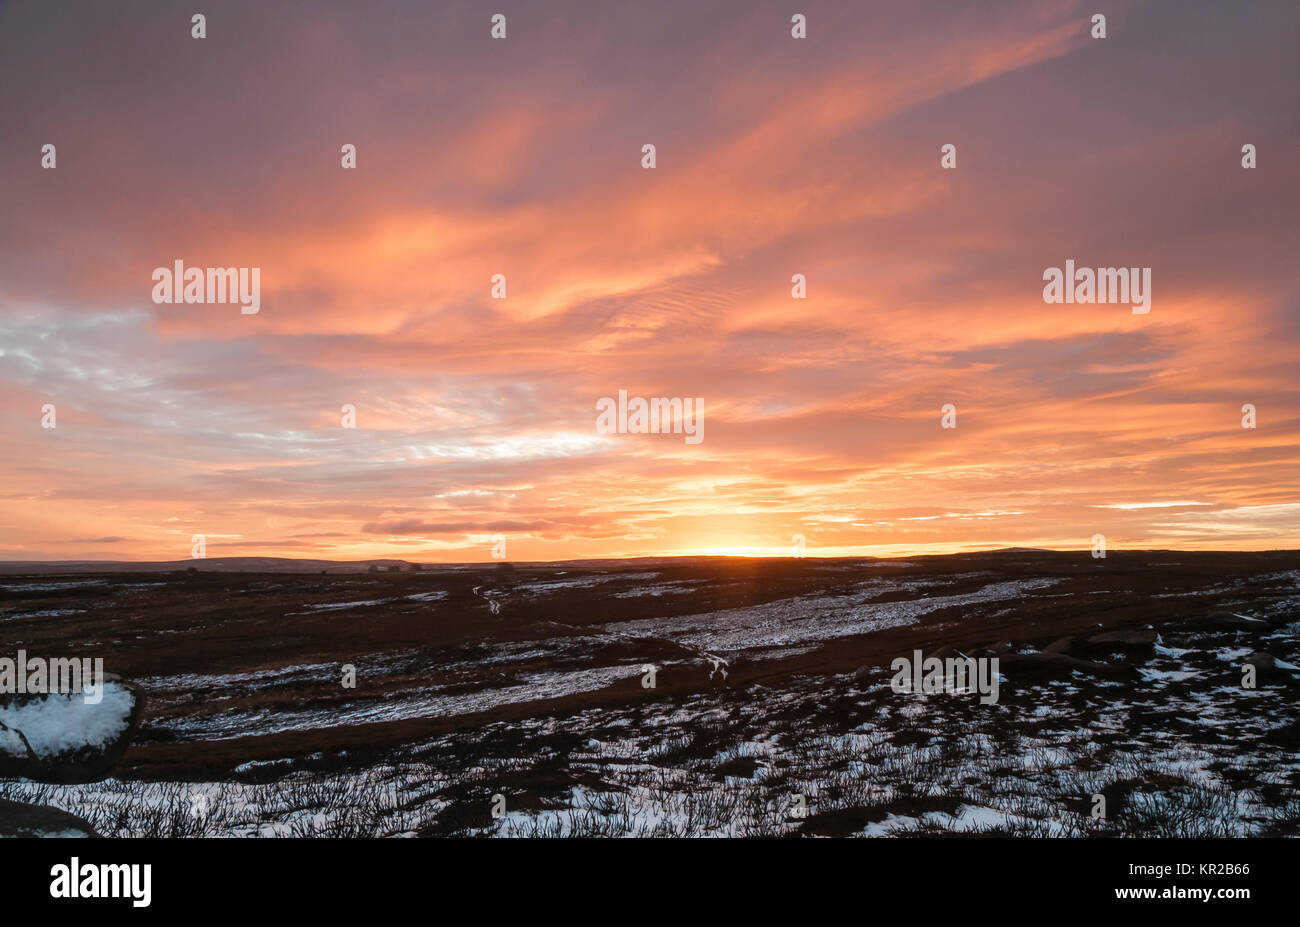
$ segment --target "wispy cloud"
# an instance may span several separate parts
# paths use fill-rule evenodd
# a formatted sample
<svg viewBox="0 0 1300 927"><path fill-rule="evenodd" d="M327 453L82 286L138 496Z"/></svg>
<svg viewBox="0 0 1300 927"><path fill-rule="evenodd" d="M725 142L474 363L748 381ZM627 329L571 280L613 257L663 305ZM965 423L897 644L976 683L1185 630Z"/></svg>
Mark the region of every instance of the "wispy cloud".
<svg viewBox="0 0 1300 927"><path fill-rule="evenodd" d="M557 2L512 22L511 38L491 50L478 4L315 4L311 13L255 2L228 4L202 54L170 18L81 4L0 6L0 203L0 434L4 556L187 557L193 534L206 535L209 555L406 556L481 561L499 533L516 559L786 549L797 532L814 552L872 553L1010 546L1086 547L1095 532L1115 546L1300 546L1293 474L1300 471L1300 339L1293 274L1300 187L1287 172L1300 153L1288 90L1299 78L1289 46L1300 10L1267 4L1184 16L1173 1L1111 4L1112 41L1088 38L1089 6L1049 0L999 10L958 2L808 6L810 38L791 41L782 16L739 2L612 5L593 18L589 4ZM195 265L262 267L262 312L246 317L226 306L152 304L149 272L180 257ZM1070 257L1095 266L1152 266L1156 283L1149 316L1108 305L1045 305L1040 274ZM642 396L704 397L706 441L596 432L595 401L623 389ZM1236 165L1240 141L1261 145L1258 171ZM41 172L34 151L56 141L59 169ZM958 170L939 169L943 143L959 146ZM358 145L358 170L339 168L342 143ZM638 165L645 142L658 145L655 171ZM792 274L806 275L808 299L791 299ZM508 298L491 299L489 280L506 274ZM957 428L939 427L943 403L956 405ZM1241 428L1242 403L1257 407L1257 428ZM40 427L44 404L57 407L57 428Z"/></svg>

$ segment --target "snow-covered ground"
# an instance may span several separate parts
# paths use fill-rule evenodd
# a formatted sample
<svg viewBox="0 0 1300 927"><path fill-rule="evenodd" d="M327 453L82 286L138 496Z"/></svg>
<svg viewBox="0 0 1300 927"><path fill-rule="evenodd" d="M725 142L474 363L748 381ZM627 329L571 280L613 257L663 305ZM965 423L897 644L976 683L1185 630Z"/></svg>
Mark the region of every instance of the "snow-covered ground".
<svg viewBox="0 0 1300 927"><path fill-rule="evenodd" d="M792 594L740 607L706 610L710 603L738 598L682 600L706 584L652 572L595 574L513 583L494 577L463 585L454 604L443 589L381 596L356 588L307 609L315 621L363 622L368 609L405 607L420 620L411 636L352 656L303 649L295 661L242 662L240 672L160 672L135 679L154 707L144 735L201 749L243 738L417 719L463 719L452 732L361 758L340 750L231 763L229 774L206 781L150 781L120 778L79 786L0 784L0 796L57 805L116 835L680 835L982 833L1057 836L1089 834L1239 835L1300 833L1300 764L1294 736L1300 713L1287 666L1300 665L1300 623L1284 623L1296 570L1276 574L1284 593L1247 607L1249 583L1215 582L1213 595L1241 594L1241 613L1267 619L1245 631L1198 631L1163 625L1155 647L1104 658L1133 666L1132 677L1120 680L1071 673L1029 681L1004 672L1002 699L992 706L961 696L895 693L885 665L831 675L767 674L768 664L824 645L916 625L941 637L951 626L1041 608L1108 607L1076 584L1071 601L1061 578L1001 578L990 571L857 579L838 564L835 591ZM658 668L693 673L699 689L658 698L601 701L602 707L557 710L557 700L631 682L644 673L643 653L659 653ZM424 647L419 636L448 608L471 608L501 634ZM565 593L601 591L635 616L616 621L600 610L576 618L565 606ZM1240 664L1257 650L1274 654L1282 670L1253 689L1241 686ZM65 725L10 706L0 717L51 731ZM508 611L523 598L537 607L528 620L511 624L486 602ZM727 682L739 665L764 664L758 681L734 688ZM355 664L366 685L339 695L344 664ZM493 720L492 709L524 703L535 707ZM1107 798L1107 817L1092 819L1096 795ZM71 737L109 736L67 724ZM1031 653L1042 644L1025 637L1013 649ZM1170 595L1199 602L1204 588ZM607 591L616 578L636 584Z"/></svg>

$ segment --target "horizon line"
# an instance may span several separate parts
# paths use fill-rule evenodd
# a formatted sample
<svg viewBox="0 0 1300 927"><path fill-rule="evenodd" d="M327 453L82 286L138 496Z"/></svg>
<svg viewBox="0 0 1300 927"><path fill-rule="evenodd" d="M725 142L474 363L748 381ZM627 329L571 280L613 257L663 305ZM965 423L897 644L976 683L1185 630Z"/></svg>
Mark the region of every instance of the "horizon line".
<svg viewBox="0 0 1300 927"><path fill-rule="evenodd" d="M1005 553L1083 554L1092 552L1089 547L1059 548L1010 546L963 551L929 552L884 555L854 554L817 555L810 553L797 557L791 555L726 553L658 554L530 560L494 559L478 561L426 561L395 557L379 557L356 559L254 555L153 560L66 559L0 560L0 568L29 565L42 566L102 565L106 566L195 565L202 562L225 563L236 561L280 561L290 563L325 563L343 565L402 564L432 567L469 567L508 564L516 566L537 566L567 564L678 560L866 560L893 561L914 558L958 557ZM1299 548L1217 549L1159 548L1107 548L1106 557L1122 553L1226 554L1277 553L1300 553Z"/></svg>

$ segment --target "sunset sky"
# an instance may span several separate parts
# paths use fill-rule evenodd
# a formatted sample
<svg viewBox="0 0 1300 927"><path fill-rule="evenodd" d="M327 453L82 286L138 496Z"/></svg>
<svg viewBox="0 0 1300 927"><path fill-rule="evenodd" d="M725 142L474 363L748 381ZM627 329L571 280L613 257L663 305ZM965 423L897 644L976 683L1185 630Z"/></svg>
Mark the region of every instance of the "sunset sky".
<svg viewBox="0 0 1300 927"><path fill-rule="evenodd" d="M627 3L0 3L0 559L185 559L201 533L209 555L484 561L500 533L512 561L705 553L788 554L794 534L805 536L808 556L882 555L1020 546L1084 549L1102 532L1111 548L1300 548L1300 62L1300 3L1135 2ZM261 312L244 316L237 305L155 305L151 272L174 264L261 268ZM1043 271L1065 263L1152 268L1152 309L1043 302ZM705 436L598 434L595 402L623 389L635 396L702 398ZM508 39L489 38L491 13L507 15ZM790 38L791 13L808 15L808 39ZM207 39L190 38L193 12L207 13ZM1107 38L1090 37L1092 13L1107 14ZM506 274L508 298L491 299L490 277ZM343 144L357 145L357 170L339 166ZM957 169L940 168L942 145L957 145ZM957 428L939 427L943 403L957 406ZM791 298L793 274L807 276L807 300ZM1242 428L1242 404L1257 406L1258 428ZM356 405L357 428L341 428L341 406ZM1242 169L1244 143L1257 146L1258 168ZM41 169L44 144L57 146L57 168ZM657 146L656 169L640 166L645 143ZM57 407L57 428L42 428L43 404Z"/></svg>

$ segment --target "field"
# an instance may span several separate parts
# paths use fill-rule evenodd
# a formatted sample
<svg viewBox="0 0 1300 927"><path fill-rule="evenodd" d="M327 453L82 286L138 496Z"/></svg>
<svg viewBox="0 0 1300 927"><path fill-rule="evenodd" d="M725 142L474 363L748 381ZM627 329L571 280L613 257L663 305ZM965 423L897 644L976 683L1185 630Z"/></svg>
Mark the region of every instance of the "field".
<svg viewBox="0 0 1300 927"><path fill-rule="evenodd" d="M896 835L929 834L1227 836L1300 835L1300 645L1300 553L1111 552L1109 556L1014 550L981 554L889 560L699 558L365 571L335 565L262 573L228 562L91 572L40 572L12 564L0 579L0 627L10 652L104 658L106 668L146 693L146 717L112 779L85 786L0 781L0 799L49 804L81 816L103 835L523 836ZM942 650L999 662L1001 683L994 704L968 692L900 693L890 686L892 660ZM1255 687L1242 685L1246 662L1259 669Z"/></svg>

